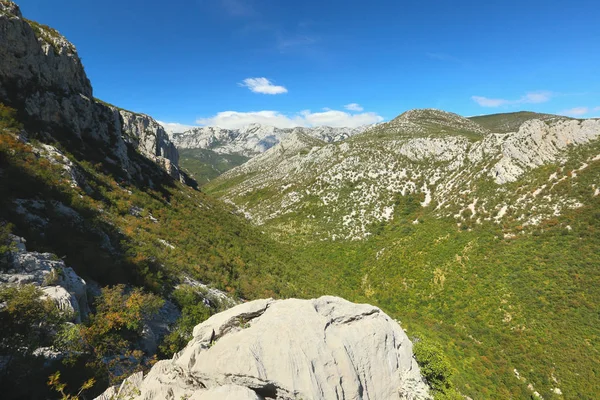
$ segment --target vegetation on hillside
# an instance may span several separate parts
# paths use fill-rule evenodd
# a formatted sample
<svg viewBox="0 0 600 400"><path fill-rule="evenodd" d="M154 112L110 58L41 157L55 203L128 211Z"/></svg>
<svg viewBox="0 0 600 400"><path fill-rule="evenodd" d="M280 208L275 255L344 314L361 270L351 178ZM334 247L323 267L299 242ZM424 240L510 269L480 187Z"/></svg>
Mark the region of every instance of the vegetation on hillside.
<svg viewBox="0 0 600 400"><path fill-rule="evenodd" d="M548 163L523 174L517 181L500 186L487 176L474 177L462 190L450 193L459 201L476 198L490 210L498 210L502 204L519 205L496 220L497 211L493 211L487 219L466 209L457 217L451 199L445 197L450 211L439 212L435 198L427 207L421 207L425 193L414 192L388 200L395 205L391 221L375 222L368 227L371 236L361 241L329 240L322 234L336 227L349 212L343 202L321 201L329 191L335 194L329 198L347 199L369 189L369 177L344 181L334 189L321 184L320 196L304 196L299 206L270 219L264 219L263 229L288 246L295 255L322 266L311 287L357 301L375 304L401 321L409 336L420 343L437 347L441 357L447 359L451 367L448 394L437 390L438 398L453 396L458 392L473 398L499 399L535 397L535 391L546 399L596 399L600 393L600 345L600 317L595 306L600 303L600 197L597 184L600 173L600 141L596 140L587 144L569 148L556 163ZM206 190L216 195L232 199L247 210L273 212L281 205L283 185L288 193L314 187L319 191L318 176L302 167L290 181L268 183L273 170L263 175L242 167L237 174L229 174L207 185ZM372 131L347 140L349 144L363 143L363 160L373 160L371 155L383 152L396 133ZM487 118L488 127L492 132L511 122L512 114ZM424 160L410 165L424 174L436 165ZM247 183L239 197L227 197L240 182ZM324 162L340 163L340 157L335 153ZM298 155L291 154L279 162L293 162ZM556 212L554 207L566 202L572 205ZM370 164L365 161L357 172L364 172ZM531 115L516 114L518 121ZM419 189L424 180L417 180L415 186ZM368 209L363 202L358 208Z"/></svg>
<svg viewBox="0 0 600 400"><path fill-rule="evenodd" d="M249 158L244 156L232 154L220 154L208 149L179 149L180 161L180 166L187 170L198 183L202 185L208 182L227 171L246 162Z"/></svg>
<svg viewBox="0 0 600 400"><path fill-rule="evenodd" d="M160 348L165 356L184 346L194 325L220 309L201 306L198 292L185 285L176 286L185 275L245 298L338 295L353 301L373 303L400 320L415 344L415 354L438 399L454 399L461 395L488 399L529 398L537 392L546 399L595 399L600 391L600 315L597 311L600 297L600 197L588 192L600 173L600 159L579 170L581 161L600 151L600 143L572 149L564 165L546 165L532 171L501 193L508 199L532 192L543 184L554 171L577 171L577 180L564 179L546 190L551 195L567 193L582 204L534 225L526 226L513 214L501 223L468 221L459 225L451 218L440 218L431 207L423 208L421 194L397 196L392 220L371 226L372 236L362 241L311 240L311 222L322 217L308 200L298 213L281 216L257 229L228 207L200 192L163 178L152 187L115 176L101 162L51 141L63 155L40 156L43 137L19 135L21 127L12 110L0 106L0 191L0 238L5 247L9 231L27 238L30 249L54 252L84 277L112 287L105 288L87 322L73 330L58 329L55 337L38 338L31 321L22 323L21 316L0 310L3 326L26 327L24 334L12 338L31 342L30 350L44 342L60 347L75 342L84 355L60 370L69 387L78 388L97 371L97 391L126 373L148 367L153 355L139 354L140 323L159 307L160 298L171 298L182 309L182 317ZM27 315L35 319L47 305L29 291L0 293L5 302L33 311ZM82 185L74 185L61 157L66 157L81 174ZM264 192L249 193L249 200L258 203L273 194L266 187ZM485 181L477 189L482 196L492 196L493 183ZM43 206L28 209L30 214L17 213L18 206L32 201ZM230 182L219 181L218 192L225 193ZM29 354L25 366L43 362ZM117 360L122 369L116 370L106 360ZM121 363L118 354L127 354L128 363ZM125 289L120 282L139 286ZM65 216L64 206L75 212ZM64 324L58 315L57 326Z"/></svg>
<svg viewBox="0 0 600 400"><path fill-rule="evenodd" d="M147 367L153 355L140 352L141 323L156 309L159 299L172 298L183 309L182 317L163 346L164 356L169 356L184 345L193 327L220 307L205 308L197 292L173 288L187 276L223 290L235 298L282 297L297 295L310 291L308 286L299 288L291 282L306 282L312 267L299 261L283 247L252 226L230 208L198 191L175 182L150 162L147 171L154 173L154 186L113 175L101 160L94 161L93 148L81 149L75 154L51 138L23 131L15 111L0 105L0 236L3 253L9 250L8 233L27 238L28 250L54 253L86 280L106 287L93 308L89 321L72 329L57 329L57 335L48 338L48 344L79 355L60 368L61 378L69 388L80 388L91 375L96 378L94 393L119 380L130 372ZM52 370L30 368L22 371L31 388L43 388ZM6 324L19 324L16 316L3 309L0 313ZM44 363L43 358L31 356L31 362ZM44 304L34 304L38 313L44 310ZM39 342L31 340L31 346L37 347Z"/></svg>
<svg viewBox="0 0 600 400"><path fill-rule="evenodd" d="M517 131L524 122L534 119L543 120L543 121L557 119L556 115L522 111L520 112L494 114L470 117L469 119L495 133L504 133ZM559 118L566 118L562 116Z"/></svg>

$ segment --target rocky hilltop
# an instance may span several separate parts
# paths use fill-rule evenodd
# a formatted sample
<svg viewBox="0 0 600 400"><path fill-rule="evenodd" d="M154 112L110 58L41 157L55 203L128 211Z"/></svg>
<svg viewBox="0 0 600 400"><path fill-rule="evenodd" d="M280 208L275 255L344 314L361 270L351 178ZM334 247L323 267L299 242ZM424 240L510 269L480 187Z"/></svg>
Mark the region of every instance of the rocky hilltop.
<svg viewBox="0 0 600 400"><path fill-rule="evenodd" d="M208 185L208 190L235 204L259 225L272 220L276 223L287 224L298 215L303 215L303 226L319 237L338 239L360 239L370 235L373 224L390 221L399 210L398 196L412 195L423 209L431 209L437 216L454 218L458 224L465 223L502 222L507 216L515 216L524 225L531 225L560 214L562 210L579 207L586 199L558 189L557 184L567 181L576 186L579 172L599 160L597 140L600 135L600 120L577 120L559 116L537 118L532 112L513 132L494 132L496 126L489 121L486 127L472 120L438 110L412 110L390 121L339 143L321 144L293 134L263 154L226 173ZM555 165L545 176L535 180L529 178L540 166ZM589 199L599 193L593 185L586 189ZM575 168L570 166L570 160L579 160ZM570 155L574 152L585 153L574 158ZM508 189L518 183L518 191Z"/></svg>
<svg viewBox="0 0 600 400"><path fill-rule="evenodd" d="M271 126L256 124L252 124L239 129L225 129L217 127L205 127L197 128L181 133L171 133L171 139L179 149L209 149L221 154L235 154L248 157L252 157L264 152L292 135L301 133L324 141L328 143L340 141L365 131L371 126L363 126L356 128L319 127L309 128L300 127L294 128L278 128Z"/></svg>
<svg viewBox="0 0 600 400"><path fill-rule="evenodd" d="M193 338L184 349L170 360L159 361L145 377L141 373L131 376L118 387L109 388L98 400L106 400L114 398L150 399L181 398L200 400L217 399L282 399L361 399L382 400L403 399L408 400L429 399L428 389L412 353L412 344L398 324L378 308L364 304L354 304L337 297L322 297L314 300L257 300L240 305L213 316L194 328Z"/></svg>
<svg viewBox="0 0 600 400"><path fill-rule="evenodd" d="M118 109L94 99L92 87L74 46L56 30L23 17L17 5L10 1L2 0L0 4L0 102L20 111L20 119L26 121L25 128L34 131L40 131L81 151L100 152L99 158L118 167L129 177L143 179L142 168L128 153L128 146L160 165L174 178L180 179L177 152L162 127L150 117Z"/></svg>

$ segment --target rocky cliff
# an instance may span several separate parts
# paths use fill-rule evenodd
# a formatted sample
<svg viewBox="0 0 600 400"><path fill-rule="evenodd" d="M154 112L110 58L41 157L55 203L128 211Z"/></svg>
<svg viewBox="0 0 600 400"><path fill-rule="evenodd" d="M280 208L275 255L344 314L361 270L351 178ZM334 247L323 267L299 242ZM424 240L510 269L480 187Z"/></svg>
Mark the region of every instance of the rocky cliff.
<svg viewBox="0 0 600 400"><path fill-rule="evenodd" d="M118 387L109 388L99 399L106 400L113 398L152 399L181 398L200 400L217 399L360 399L381 400L404 399L408 400L429 399L428 389L412 354L412 344L398 324L378 308L364 304L354 304L340 298L327 296L312 300L257 300L243 304L213 316L194 329L194 337L184 350L174 356L172 360L159 361L144 378L141 373L131 376Z"/></svg>
<svg viewBox="0 0 600 400"><path fill-rule="evenodd" d="M17 5L10 1L4 0L0 2L0 102L19 110L21 120L26 121L25 128L34 132L39 132L80 150L89 148L102 160L118 167L129 177L140 178L142 168L128 153L128 143L140 153L160 165L177 180L179 176L177 152L160 126L150 117L119 110L94 99L92 87L74 46L54 29L24 18Z"/></svg>
<svg viewBox="0 0 600 400"><path fill-rule="evenodd" d="M158 164L172 176L178 179L179 175L178 165L179 161L179 155L175 146L170 140L163 127L150 117L146 115L134 113L124 110L119 110L119 114L121 119L121 127L125 140L131 143L144 155Z"/></svg>

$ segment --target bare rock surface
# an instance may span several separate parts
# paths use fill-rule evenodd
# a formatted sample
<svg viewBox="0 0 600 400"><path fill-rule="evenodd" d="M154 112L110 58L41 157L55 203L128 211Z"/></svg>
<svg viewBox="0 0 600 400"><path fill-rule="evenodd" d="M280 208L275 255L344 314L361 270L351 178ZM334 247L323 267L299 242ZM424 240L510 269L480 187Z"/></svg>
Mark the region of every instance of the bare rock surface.
<svg viewBox="0 0 600 400"><path fill-rule="evenodd" d="M412 353L412 344L398 324L378 308L370 305L352 303L340 298L327 296L311 300L258 300L242 304L213 316L194 329L194 337L185 348L172 359L158 362L143 380L137 374L119 388L110 388L100 399L133 393L136 399L186 398L191 399L381 399L429 399L428 391Z"/></svg>
<svg viewBox="0 0 600 400"><path fill-rule="evenodd" d="M13 250L9 255L8 269L0 270L0 286L19 286L30 284L40 287L45 297L51 299L61 311L73 316L74 322L80 322L86 316L89 311L86 282L76 274L72 268L65 266L64 262L51 253L27 252L24 239L16 236L13 238Z"/></svg>
<svg viewBox="0 0 600 400"><path fill-rule="evenodd" d="M26 127L38 130L42 125L45 132L61 140L79 143L80 147L89 146L95 152L102 151L106 161L119 167L132 178L141 176L143 167L132 161L127 149L127 144L131 145L143 155L156 163L174 178L179 180L178 154L163 128L151 117L122 110L99 101L93 97L93 90L75 46L57 31L45 25L25 19L14 1L2 0L0 4L0 102L18 110L27 122Z"/></svg>

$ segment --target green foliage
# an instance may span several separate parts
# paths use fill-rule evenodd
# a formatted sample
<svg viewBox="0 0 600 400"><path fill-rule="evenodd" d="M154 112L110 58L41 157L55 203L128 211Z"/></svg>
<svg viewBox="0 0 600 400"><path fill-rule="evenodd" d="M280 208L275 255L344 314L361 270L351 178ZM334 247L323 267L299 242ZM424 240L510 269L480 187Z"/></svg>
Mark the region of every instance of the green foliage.
<svg viewBox="0 0 600 400"><path fill-rule="evenodd" d="M17 113L15 109L6 106L2 103L0 103L0 129L17 130L22 129L22 124L18 121L17 117Z"/></svg>
<svg viewBox="0 0 600 400"><path fill-rule="evenodd" d="M505 113L471 117L469 119L473 121L495 133L501 133L514 132L518 130L522 123L533 119L548 120L556 118L571 119L567 117L548 114L520 111L522 112Z"/></svg>
<svg viewBox="0 0 600 400"><path fill-rule="evenodd" d="M107 379L111 385L118 383L124 378L135 372L146 369L153 364L153 358L145 356L140 350L136 349L135 344L141 339L144 322L150 319L162 305L163 301L155 295L144 292L138 288L128 290L122 285L103 288L101 296L95 301L96 312L90 316L87 322L74 328L65 329L59 334L56 343L73 356L67 361L72 364L81 358L85 358L88 366L96 370L96 378L103 381Z"/></svg>
<svg viewBox="0 0 600 400"><path fill-rule="evenodd" d="M422 341L419 341L414 344L413 349L414 354L421 369L421 372L433 390L444 394L448 392L452 389L451 376L452 378L452 370L450 362L440 349L433 344Z"/></svg>
<svg viewBox="0 0 600 400"><path fill-rule="evenodd" d="M0 372L0 385L3 389L3 397L9 398L22 396L29 393L41 394L29 386L32 375L40 372L43 368L43 360L33 354L35 349L51 345L53 340L52 332L58 330L65 321L65 317L61 314L51 300L41 300L42 291L33 285L26 285L19 288L11 287L0 289L0 348L0 356L3 360L4 366Z"/></svg>
<svg viewBox="0 0 600 400"><path fill-rule="evenodd" d="M47 385L60 394L60 400L78 400L83 397L82 393L92 388L96 382L94 378L91 378L83 383L76 394L70 394L66 392L67 384L61 382L60 377L60 372L58 371L53 374L49 376Z"/></svg>
<svg viewBox="0 0 600 400"><path fill-rule="evenodd" d="M211 309L204 305L204 296L191 286L186 285L182 285L173 292L172 296L174 301L181 308L181 315L171 332L164 340L160 348L161 353L166 357L182 350L192 337L193 328L198 324L206 320L211 314Z"/></svg>
<svg viewBox="0 0 600 400"><path fill-rule="evenodd" d="M0 270L4 269L7 265L9 252L12 250L11 245L10 239L10 235L12 231L12 225L6 222L0 221Z"/></svg>
<svg viewBox="0 0 600 400"><path fill-rule="evenodd" d="M232 154L220 154L208 149L179 149L180 161L180 166L187 170L201 186L202 185L212 180L218 176L229 170L246 162L249 158L244 156Z"/></svg>

